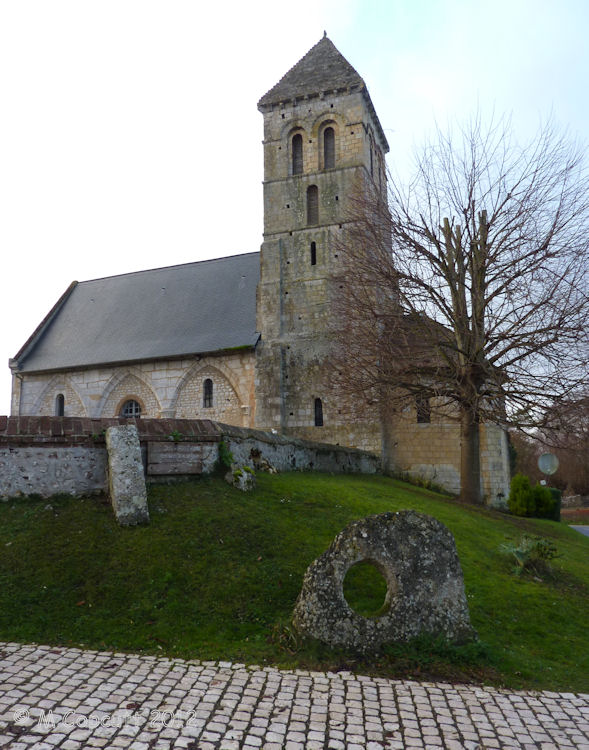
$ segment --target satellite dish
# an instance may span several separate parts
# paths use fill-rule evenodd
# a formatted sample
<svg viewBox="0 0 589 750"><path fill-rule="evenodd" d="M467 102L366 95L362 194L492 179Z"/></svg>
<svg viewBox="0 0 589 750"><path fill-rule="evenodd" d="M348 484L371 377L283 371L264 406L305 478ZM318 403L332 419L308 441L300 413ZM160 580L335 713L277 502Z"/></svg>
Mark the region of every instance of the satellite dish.
<svg viewBox="0 0 589 750"><path fill-rule="evenodd" d="M540 456L538 460L538 466L540 470L547 475L551 475L555 473L559 467L559 463L558 459L554 454L550 453L545 453Z"/></svg>

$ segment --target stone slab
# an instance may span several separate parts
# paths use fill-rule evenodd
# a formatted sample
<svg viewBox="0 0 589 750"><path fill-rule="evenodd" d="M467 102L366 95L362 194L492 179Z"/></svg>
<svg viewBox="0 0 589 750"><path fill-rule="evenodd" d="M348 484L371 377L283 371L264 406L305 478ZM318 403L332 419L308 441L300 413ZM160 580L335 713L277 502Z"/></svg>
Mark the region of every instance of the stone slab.
<svg viewBox="0 0 589 750"><path fill-rule="evenodd" d="M135 525L149 522L146 487L138 432L135 425L122 425L108 428L106 432L106 441L108 456L109 491L112 505L118 523L122 525Z"/></svg>

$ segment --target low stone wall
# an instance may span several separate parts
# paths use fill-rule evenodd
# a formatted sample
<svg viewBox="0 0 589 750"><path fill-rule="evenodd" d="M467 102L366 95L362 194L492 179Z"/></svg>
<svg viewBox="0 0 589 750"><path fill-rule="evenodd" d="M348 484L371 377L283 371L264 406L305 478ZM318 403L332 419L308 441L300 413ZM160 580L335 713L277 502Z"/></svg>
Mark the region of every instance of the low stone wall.
<svg viewBox="0 0 589 750"><path fill-rule="evenodd" d="M0 499L19 496L40 495L44 497L62 493L76 495L81 493L90 494L105 492L108 459L105 445L55 445L50 443L41 445L27 445L23 443L13 444L0 444Z"/></svg>
<svg viewBox="0 0 589 750"><path fill-rule="evenodd" d="M258 430L218 424L219 429L228 448L233 455L236 463L256 468L256 465L265 460L278 471L307 470L336 473L359 473L368 474L377 473L381 469L380 459L373 454L361 450L314 442Z"/></svg>
<svg viewBox="0 0 589 750"><path fill-rule="evenodd" d="M371 454L351 449L294 439L259 431L225 425L207 420L153 419L93 419L66 417L1 417L0 422L0 498L34 495L45 497L61 493L75 495L108 492L107 471L108 459L105 441L106 430L111 426L135 424L139 434L145 473L148 481L160 481L190 475L209 474L214 471L218 456L218 444L223 439L239 464L252 466L264 460L279 471L312 470L339 473L347 472L374 473L380 469L379 460Z"/></svg>

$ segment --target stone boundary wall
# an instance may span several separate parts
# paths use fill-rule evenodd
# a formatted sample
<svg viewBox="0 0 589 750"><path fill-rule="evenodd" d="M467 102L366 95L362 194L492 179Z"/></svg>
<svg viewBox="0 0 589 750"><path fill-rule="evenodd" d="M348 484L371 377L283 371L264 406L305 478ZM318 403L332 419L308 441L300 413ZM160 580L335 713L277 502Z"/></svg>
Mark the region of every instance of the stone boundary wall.
<svg viewBox="0 0 589 750"><path fill-rule="evenodd" d="M198 468L191 470L190 474L209 474L214 470L218 455L218 443L224 439L238 464L253 466L264 460L279 471L312 470L339 473L347 472L374 473L380 470L380 461L376 456L357 450L300 440L256 430L225 425L208 420L103 418L99 419L64 417L0 416L0 498L33 495L45 497L61 493L76 495L108 492L107 472L108 460L105 439L106 429L111 426L135 424L139 433L144 463L147 473L149 445L159 443L185 447L191 444L198 447ZM148 481L166 481L160 469L157 476L147 477ZM178 472L171 468L170 476L178 476Z"/></svg>
<svg viewBox="0 0 589 750"><path fill-rule="evenodd" d="M373 454L362 450L315 442L253 429L218 424L224 440L234 457L236 463L254 468L263 458L278 471L307 470L337 473L359 473L370 474L379 472L381 468L380 459Z"/></svg>

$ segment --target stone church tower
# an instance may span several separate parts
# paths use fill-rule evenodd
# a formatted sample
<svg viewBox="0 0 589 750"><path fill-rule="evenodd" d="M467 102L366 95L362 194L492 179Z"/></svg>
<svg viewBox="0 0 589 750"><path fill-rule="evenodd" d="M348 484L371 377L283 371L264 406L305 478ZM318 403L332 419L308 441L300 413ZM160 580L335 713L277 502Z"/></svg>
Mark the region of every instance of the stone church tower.
<svg viewBox="0 0 589 750"><path fill-rule="evenodd" d="M342 268L337 248L345 234L350 196L367 186L386 192L385 154L389 147L363 80L325 35L257 104L264 117L264 229L257 302L257 330L262 334L256 350L256 425L310 439L380 450L380 430L378 416L365 414L361 420L344 416L334 393L330 392L330 348L329 331L337 285L336 279Z"/></svg>

